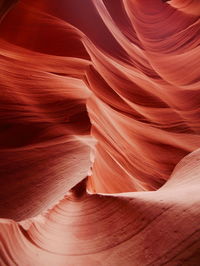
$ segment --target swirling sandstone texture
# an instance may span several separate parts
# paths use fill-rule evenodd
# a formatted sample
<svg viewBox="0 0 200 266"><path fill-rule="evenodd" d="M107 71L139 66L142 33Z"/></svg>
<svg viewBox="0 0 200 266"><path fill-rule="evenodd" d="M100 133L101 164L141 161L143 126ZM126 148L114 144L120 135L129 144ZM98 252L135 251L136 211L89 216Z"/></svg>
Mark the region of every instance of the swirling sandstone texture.
<svg viewBox="0 0 200 266"><path fill-rule="evenodd" d="M168 1L152 0L3 0L0 3L0 266L159 266L200 266L200 80L200 0L174 0Z"/></svg>

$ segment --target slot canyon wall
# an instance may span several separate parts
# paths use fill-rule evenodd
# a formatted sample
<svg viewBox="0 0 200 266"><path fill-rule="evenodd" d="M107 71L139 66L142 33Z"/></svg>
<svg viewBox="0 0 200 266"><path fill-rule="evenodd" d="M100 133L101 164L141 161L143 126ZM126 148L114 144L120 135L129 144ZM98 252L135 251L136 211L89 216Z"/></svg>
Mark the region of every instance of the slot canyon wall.
<svg viewBox="0 0 200 266"><path fill-rule="evenodd" d="M148 266L177 266L181 265L200 266L200 85L200 0L48 0L1 0L0 5L0 266Z"/></svg>

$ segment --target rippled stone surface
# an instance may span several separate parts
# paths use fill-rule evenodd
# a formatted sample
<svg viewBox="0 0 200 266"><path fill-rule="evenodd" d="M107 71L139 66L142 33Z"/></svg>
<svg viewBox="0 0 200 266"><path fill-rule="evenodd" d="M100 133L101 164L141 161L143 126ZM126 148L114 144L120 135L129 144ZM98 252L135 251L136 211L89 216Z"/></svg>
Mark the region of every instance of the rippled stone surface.
<svg viewBox="0 0 200 266"><path fill-rule="evenodd" d="M41 266L80 266L106 266L187 265L198 266L200 259L199 253L200 195L200 106L199 71L200 67L199 52L199 28L200 2L196 0L174 0L168 1L152 0L86 0L25 0L21 1L0 1L0 189L0 265Z"/></svg>

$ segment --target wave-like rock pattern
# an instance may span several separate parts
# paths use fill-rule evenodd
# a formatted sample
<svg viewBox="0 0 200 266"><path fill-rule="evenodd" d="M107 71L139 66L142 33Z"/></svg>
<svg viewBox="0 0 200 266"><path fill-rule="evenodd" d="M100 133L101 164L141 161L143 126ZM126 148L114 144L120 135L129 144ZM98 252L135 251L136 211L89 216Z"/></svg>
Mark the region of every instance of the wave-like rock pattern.
<svg viewBox="0 0 200 266"><path fill-rule="evenodd" d="M200 215L199 209L200 161L200 102L199 75L200 63L199 56L200 2L196 0L173 0L169 1L153 0L83 0L66 1L62 0L29 0L13 1L0 1L0 197L0 265L40 266L91 265L119 266L160 265L199 265L200 237L199 233Z"/></svg>

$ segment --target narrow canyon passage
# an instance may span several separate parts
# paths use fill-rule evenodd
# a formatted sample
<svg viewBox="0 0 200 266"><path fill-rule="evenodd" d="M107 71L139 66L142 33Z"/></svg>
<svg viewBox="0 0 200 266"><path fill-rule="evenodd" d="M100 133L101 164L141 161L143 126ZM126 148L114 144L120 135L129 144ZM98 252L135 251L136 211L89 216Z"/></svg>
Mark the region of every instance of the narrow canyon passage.
<svg viewBox="0 0 200 266"><path fill-rule="evenodd" d="M28 0L14 1L0 1L0 189L0 265L5 266L97 266L122 266L199 265L200 236L199 232L200 216L200 190L200 102L199 75L200 63L199 56L200 2L195 0L173 0L169 1L153 0L85 0Z"/></svg>

